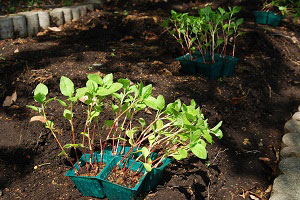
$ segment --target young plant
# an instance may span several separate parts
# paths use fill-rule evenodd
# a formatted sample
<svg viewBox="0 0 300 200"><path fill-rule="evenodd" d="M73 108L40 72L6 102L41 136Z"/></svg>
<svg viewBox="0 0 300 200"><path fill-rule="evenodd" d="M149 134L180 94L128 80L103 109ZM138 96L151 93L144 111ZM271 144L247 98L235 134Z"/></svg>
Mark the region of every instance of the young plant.
<svg viewBox="0 0 300 200"><path fill-rule="evenodd" d="M27 106L37 112L39 115L32 118L34 120L38 120L45 123L45 127L49 129L54 137L61 150L60 155L65 156L71 163L74 166L72 161L66 151L66 149L74 148L76 156L76 161L78 161L77 149L80 148L85 154L85 149L88 149L90 153L90 160L86 164L87 171L94 171L96 159L93 162L95 144L96 128L98 124L98 118L103 109L103 100L107 97L123 87L122 83L114 83L112 74L106 75L103 79L96 74L90 74L86 83L86 87L76 89L76 93L75 91L73 82L69 78L62 76L60 80L60 91L67 99L64 101L56 97L47 99L48 90L47 86L41 83L34 89L34 100L38 103L40 103L40 107L32 106ZM55 128L54 122L49 120L46 111L46 106L52 101L58 101L64 108L63 117L70 122L72 139L70 143L63 145L59 139L57 133L59 129ZM86 115L87 113L84 129L81 133L82 135L82 140L80 144L76 141L78 130L75 130L73 121L74 115L73 109L75 104L80 102L83 101L87 106ZM101 135L99 132L100 142L100 155L103 159L104 150L101 139ZM87 140L87 144L85 145L86 140Z"/></svg>
<svg viewBox="0 0 300 200"><path fill-rule="evenodd" d="M193 43L194 43L196 39L194 35L193 25L193 21L190 16L186 13L178 13L172 9L171 13L171 17L167 20L165 20L163 25L169 33L172 37L173 36L180 45L181 46L183 55L189 53L191 61L193 58L192 54L193 52Z"/></svg>
<svg viewBox="0 0 300 200"><path fill-rule="evenodd" d="M147 85L139 84L135 86L131 86L134 97L129 94L125 100L126 91L118 94L113 94L120 100L126 102L132 102L127 105L125 110L120 114L128 113L123 117L123 121L118 129L124 132L125 136L122 140L128 142L131 147L116 167L121 163L125 167L129 159L135 159L135 162L139 161L143 163L144 168L149 172L153 169L161 165L165 158L170 157L180 160L188 157L189 151L201 159L207 159L206 143L213 143L212 135L222 138L222 132L220 129L222 122L218 123L214 128L210 129L199 107L197 107L193 99L190 105L185 105L178 100L165 106L164 96L160 95L156 98L152 96L152 85ZM156 113L153 119L147 123L143 118L134 120L134 116L140 111L145 111L145 109L150 109ZM133 164L123 168L124 177ZM116 125L121 115L118 115L112 125ZM120 139L122 135L120 134L116 139ZM115 108L119 108L119 106L112 105ZM127 108L132 108L132 112Z"/></svg>

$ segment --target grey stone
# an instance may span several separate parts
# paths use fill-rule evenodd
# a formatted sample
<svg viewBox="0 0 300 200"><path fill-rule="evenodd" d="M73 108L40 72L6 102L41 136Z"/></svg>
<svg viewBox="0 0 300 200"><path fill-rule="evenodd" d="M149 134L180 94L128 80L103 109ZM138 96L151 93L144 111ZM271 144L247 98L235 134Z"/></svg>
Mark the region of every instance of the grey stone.
<svg viewBox="0 0 300 200"><path fill-rule="evenodd" d="M82 5L78 6L78 7L80 11L80 16L85 16L87 13L87 7L85 5Z"/></svg>
<svg viewBox="0 0 300 200"><path fill-rule="evenodd" d="M61 8L63 12L64 18L65 23L70 22L72 21L73 17L72 18L72 13L71 8L67 7L62 7L64 8Z"/></svg>
<svg viewBox="0 0 300 200"><path fill-rule="evenodd" d="M282 193L272 193L272 194L269 200L300 200L298 199L297 199L290 194Z"/></svg>
<svg viewBox="0 0 300 200"><path fill-rule="evenodd" d="M284 127L285 131L288 132L300 133L300 122L296 121L298 120L292 119L287 122L286 123Z"/></svg>
<svg viewBox="0 0 300 200"><path fill-rule="evenodd" d="M39 22L38 13L34 11L30 11L26 12L22 12L18 14L25 15L27 20L27 24L28 36L30 36L31 37L36 35L39 31Z"/></svg>
<svg viewBox="0 0 300 200"><path fill-rule="evenodd" d="M292 117L292 119L294 119L298 121L300 121L300 112L298 112L294 113L294 115Z"/></svg>
<svg viewBox="0 0 300 200"><path fill-rule="evenodd" d="M272 195L276 196L276 194L284 194L289 198L285 198L285 200L299 200L300 198L300 184L299 173L286 173L288 174L281 175L277 177L274 181L273 186ZM275 200L275 197L274 196L272 200ZM276 200L280 200L278 199L276 199Z"/></svg>
<svg viewBox="0 0 300 200"><path fill-rule="evenodd" d="M284 135L282 139L283 144L287 146L300 146L300 133L288 133Z"/></svg>
<svg viewBox="0 0 300 200"><path fill-rule="evenodd" d="M50 25L50 16L49 12L45 11L40 11L38 12L39 22L40 28L45 29L47 29Z"/></svg>
<svg viewBox="0 0 300 200"><path fill-rule="evenodd" d="M94 4L83 4L87 7L87 11L90 12L94 11Z"/></svg>
<svg viewBox="0 0 300 200"><path fill-rule="evenodd" d="M75 21L80 19L80 11L78 7L74 6L73 6L71 7L70 7L72 14L72 20Z"/></svg>
<svg viewBox="0 0 300 200"><path fill-rule="evenodd" d="M286 174L287 173L294 173L294 174L298 173L300 176L300 158L292 157L288 157L290 158L286 158L280 161L279 166L280 171Z"/></svg>
<svg viewBox="0 0 300 200"><path fill-rule="evenodd" d="M4 17L0 17L0 38L2 39L6 39L13 38L14 34L13 22L12 18Z"/></svg>
<svg viewBox="0 0 300 200"><path fill-rule="evenodd" d="M56 26L60 26L64 24L64 17L62 9L58 8L57 9L53 9L50 13L51 21L51 23L55 24Z"/></svg>
<svg viewBox="0 0 300 200"><path fill-rule="evenodd" d="M26 17L23 15L13 14L8 16L11 18L12 18L13 22L14 29L14 33L15 37L27 37L28 33L27 28Z"/></svg>
<svg viewBox="0 0 300 200"><path fill-rule="evenodd" d="M103 2L100 0L88 0L87 3L90 3L95 5L95 9L103 9Z"/></svg>
<svg viewBox="0 0 300 200"><path fill-rule="evenodd" d="M298 146L287 146L289 147L284 147L280 152L280 156L283 158L287 158L292 156L299 157L300 159L300 147Z"/></svg>

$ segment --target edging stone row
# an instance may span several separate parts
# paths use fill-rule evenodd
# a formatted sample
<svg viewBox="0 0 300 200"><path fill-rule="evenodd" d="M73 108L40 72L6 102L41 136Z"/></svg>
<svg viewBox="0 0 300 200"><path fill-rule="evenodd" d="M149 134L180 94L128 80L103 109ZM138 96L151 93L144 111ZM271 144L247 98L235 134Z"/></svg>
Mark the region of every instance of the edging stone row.
<svg viewBox="0 0 300 200"><path fill-rule="evenodd" d="M281 173L274 181L271 195L270 200L300 200L300 105L298 111L291 117L293 118L286 123L284 129L285 133L282 139L282 148L280 152L281 161L279 163L279 169Z"/></svg>
<svg viewBox="0 0 300 200"><path fill-rule="evenodd" d="M93 11L95 8L100 9L102 8L102 3L99 1L92 0L88 3L76 6L64 7L60 8L56 8L49 10L41 10L22 12L15 14L0 16L0 39L8 39L20 37L24 38L27 37L32 37L36 35L39 31L44 30L51 26L56 26L58 27L66 23L78 20L89 12Z"/></svg>

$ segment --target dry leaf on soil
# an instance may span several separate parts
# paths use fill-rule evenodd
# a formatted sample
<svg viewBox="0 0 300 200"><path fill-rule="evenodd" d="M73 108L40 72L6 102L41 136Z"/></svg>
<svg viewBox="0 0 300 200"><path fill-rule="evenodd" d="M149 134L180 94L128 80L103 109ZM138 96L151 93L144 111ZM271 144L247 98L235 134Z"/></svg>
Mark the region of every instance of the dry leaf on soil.
<svg viewBox="0 0 300 200"><path fill-rule="evenodd" d="M262 161L268 162L272 160L271 159L266 157L259 157L258 159Z"/></svg>
<svg viewBox="0 0 300 200"><path fill-rule="evenodd" d="M11 96L7 96L4 101L2 106L4 107L8 107L11 106L15 101L16 103L17 97L17 95L16 90Z"/></svg>
<svg viewBox="0 0 300 200"><path fill-rule="evenodd" d="M42 116L35 116L31 118L30 121L31 122L35 121L39 121L43 123L47 122L46 121L46 119Z"/></svg>
<svg viewBox="0 0 300 200"><path fill-rule="evenodd" d="M250 199L255 200L261 200L259 198L254 195L251 194L249 195Z"/></svg>
<svg viewBox="0 0 300 200"><path fill-rule="evenodd" d="M56 27L48 27L49 30L54 32L58 32L62 31L60 28Z"/></svg>

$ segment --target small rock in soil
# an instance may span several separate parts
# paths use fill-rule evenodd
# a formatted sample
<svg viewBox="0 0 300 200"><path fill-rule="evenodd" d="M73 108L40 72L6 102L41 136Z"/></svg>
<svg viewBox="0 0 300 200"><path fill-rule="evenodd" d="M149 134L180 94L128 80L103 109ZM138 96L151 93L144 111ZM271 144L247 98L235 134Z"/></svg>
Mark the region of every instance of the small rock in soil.
<svg viewBox="0 0 300 200"><path fill-rule="evenodd" d="M300 133L300 122L294 119L292 119L287 122L286 123L284 127L285 131L291 132Z"/></svg>
<svg viewBox="0 0 300 200"><path fill-rule="evenodd" d="M292 118L298 121L300 121L300 112L296 112L293 116Z"/></svg>

